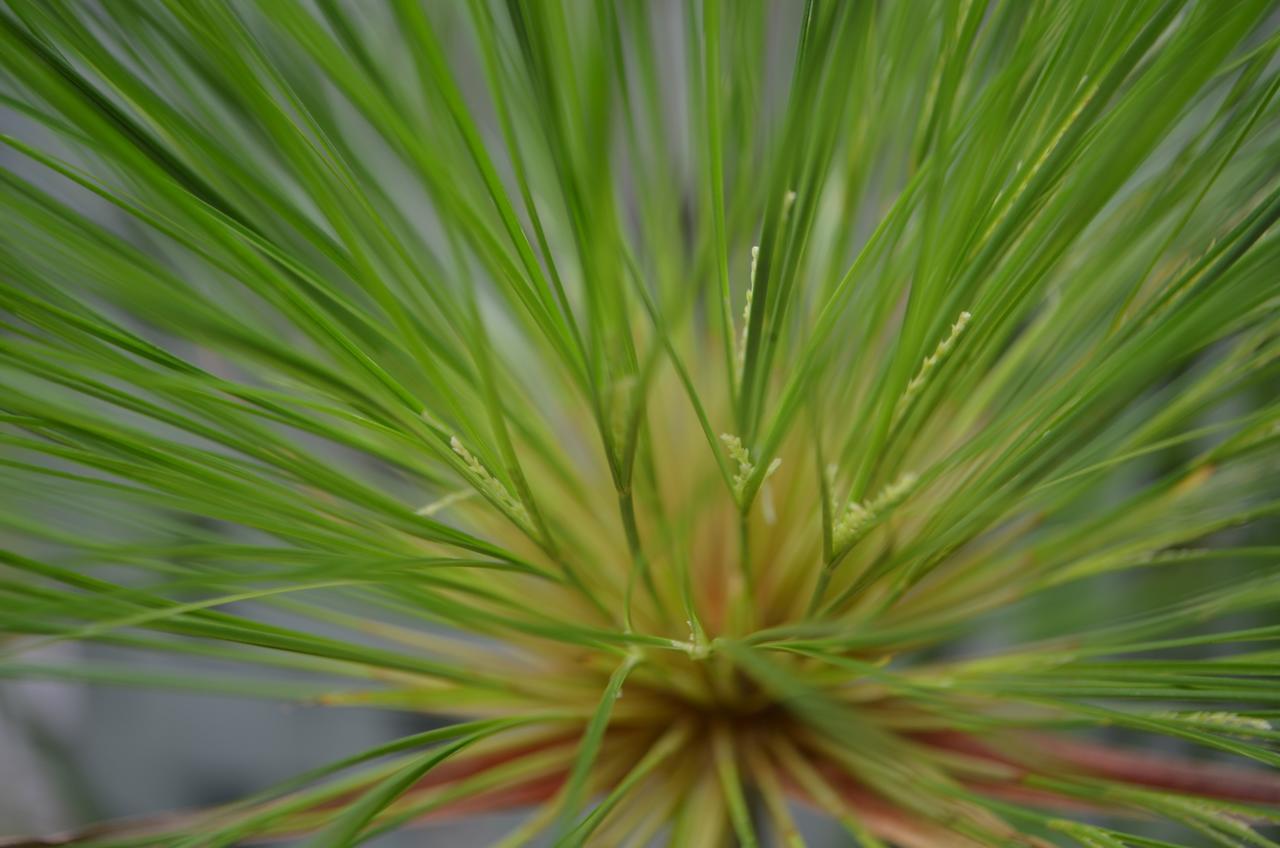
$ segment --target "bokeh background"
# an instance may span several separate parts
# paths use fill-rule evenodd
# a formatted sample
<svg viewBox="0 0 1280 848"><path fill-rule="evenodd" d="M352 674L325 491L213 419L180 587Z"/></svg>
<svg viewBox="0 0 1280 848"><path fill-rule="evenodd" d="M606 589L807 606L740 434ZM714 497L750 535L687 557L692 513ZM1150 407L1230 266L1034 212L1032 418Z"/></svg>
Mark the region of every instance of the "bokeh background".
<svg viewBox="0 0 1280 848"><path fill-rule="evenodd" d="M141 687L0 679L0 844L9 835L56 834L90 822L200 808L235 800L310 768L435 725L431 719L408 712L295 705L225 693L181 693ZM1108 585L1096 580L1071 597L1058 592L1052 600L1058 614L1072 604L1085 605L1105 619L1108 607L1127 607L1126 593L1140 593L1149 605L1183 592L1176 571L1154 574L1137 571L1115 576ZM27 663L128 663L142 674L179 670L187 674L226 669L221 664L192 657L149 656L98 645L59 644L25 656ZM369 844L383 848L417 845L486 845L520 822L522 813L508 813L460 822L442 822L387 836ZM1023 634L1052 628L1054 605L1027 605L985 630L948 647L947 652L964 653L1006 642ZM77 207L113 227L126 228L130 225L104 203L42 173L6 148L0 148L0 166L74 201ZM0 105L0 132L43 143L60 155L66 152L36 125ZM796 810L805 836L814 846L851 844L837 826L805 811ZM1210 543L1250 545L1280 538L1280 521L1272 520L1222 534ZM1129 486L1155 475L1201 447L1193 444L1131 465ZM778 7L770 32L771 50L789 50L794 41L798 16ZM683 15L676 1L657 5L654 18L678 30ZM259 674L287 686L289 673L239 667L240 674ZM39 498L31 492L0 491L0 511L9 500ZM676 49L667 66L669 74L682 74L682 58ZM683 103L668 104L674 121L686 114ZM1261 389L1259 403L1280 392L1280 385ZM1236 620L1222 625L1248 626L1274 622ZM1215 410L1214 417L1240 415L1242 409ZM1121 479L1114 490L1117 501L1128 487ZM1180 743L1167 739L1160 743L1175 751Z"/></svg>

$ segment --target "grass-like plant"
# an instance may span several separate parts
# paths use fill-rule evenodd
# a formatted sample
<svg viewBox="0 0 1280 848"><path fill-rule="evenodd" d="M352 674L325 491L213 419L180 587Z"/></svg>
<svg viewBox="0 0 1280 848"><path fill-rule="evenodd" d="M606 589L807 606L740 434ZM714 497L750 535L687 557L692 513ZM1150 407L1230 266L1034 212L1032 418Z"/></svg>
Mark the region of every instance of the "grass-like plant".
<svg viewBox="0 0 1280 848"><path fill-rule="evenodd" d="M1275 4L1264 0L706 2L215 0L5 0L0 33L8 169L0 173L0 676L187 688L438 715L440 726L333 763L227 807L15 844L225 846L278 836L338 847L433 818L528 807L531 817L501 845L802 845L795 804L829 814L862 846L1276 846L1265 834L1280 818L1280 547L1280 232L1280 117ZM61 639L222 660L268 673L215 676L107 664L55 665L30 652Z"/></svg>

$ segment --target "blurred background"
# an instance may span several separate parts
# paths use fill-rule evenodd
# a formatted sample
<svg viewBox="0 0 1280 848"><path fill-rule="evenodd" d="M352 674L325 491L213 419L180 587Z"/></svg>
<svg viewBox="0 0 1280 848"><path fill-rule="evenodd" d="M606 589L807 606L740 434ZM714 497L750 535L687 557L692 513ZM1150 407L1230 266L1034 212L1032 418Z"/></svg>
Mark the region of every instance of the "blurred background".
<svg viewBox="0 0 1280 848"><path fill-rule="evenodd" d="M0 843L6 835L56 834L92 822L208 807L243 797L313 767L432 726L431 719L413 713L345 707L327 708L292 705L230 693L179 693L143 687L0 679ZM1177 597L1182 588L1176 569L1155 575L1139 571L1117 575L1109 584L1089 582L1088 594L1061 592L1038 604L1027 605L969 640L948 645L947 652L962 653L1052 627L1054 616L1073 604L1087 605L1103 618L1108 606L1125 607L1125 593L1139 593L1154 604L1157 596ZM217 661L127 652L106 646L63 643L23 656L27 664L128 664L144 675L224 669ZM444 822L383 837L371 845L486 845L519 823L524 815L513 812L460 823ZM851 844L836 825L797 809L803 831L813 846ZM1237 545L1263 544L1280 536L1280 522L1273 520L1222 534L1217 541ZM69 190L5 148L0 148L0 168L15 171L64 197ZM24 118L0 106L0 132L42 142L50 137ZM1154 475L1200 446L1193 444L1134 465L1129 483ZM77 207L110 226L129 227L114 210L89 195L75 194ZM793 44L796 15L779 14L770 40L776 45ZM267 672L252 666L237 670L287 685L289 671ZM679 28L682 16L675 3L668 14L654 15ZM0 492L0 510L8 499L30 498L29 492ZM682 105L670 105L676 120L685 113ZM1221 409L1215 414L1236 416L1241 410ZM57 144L49 140L50 150L61 155ZM1116 495L1128 487L1118 480Z"/></svg>

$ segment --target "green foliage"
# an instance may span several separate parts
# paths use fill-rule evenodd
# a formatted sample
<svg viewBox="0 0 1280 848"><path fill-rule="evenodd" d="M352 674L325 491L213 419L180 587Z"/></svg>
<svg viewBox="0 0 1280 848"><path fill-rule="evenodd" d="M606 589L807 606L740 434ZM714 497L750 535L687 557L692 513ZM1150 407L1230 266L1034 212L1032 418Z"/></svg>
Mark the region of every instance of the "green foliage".
<svg viewBox="0 0 1280 848"><path fill-rule="evenodd" d="M87 831L77 844L215 846L283 836L347 846L436 815L530 806L532 817L500 844L804 845L789 805L814 805L865 846L1273 844L1265 828L1280 821L1280 486L1280 125L1277 8L1265 0L719 3L258 0L6 0L0 7L0 104L10 119L0 207L0 676L139 685L431 713L446 726L384 745L220 809ZM30 651L66 639L291 670L298 682L44 663Z"/></svg>

